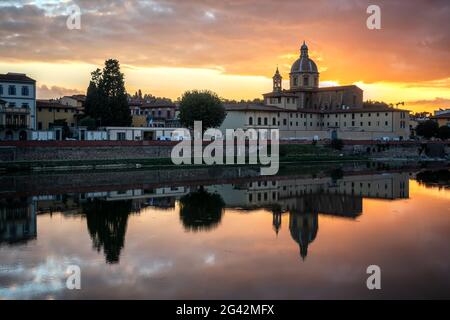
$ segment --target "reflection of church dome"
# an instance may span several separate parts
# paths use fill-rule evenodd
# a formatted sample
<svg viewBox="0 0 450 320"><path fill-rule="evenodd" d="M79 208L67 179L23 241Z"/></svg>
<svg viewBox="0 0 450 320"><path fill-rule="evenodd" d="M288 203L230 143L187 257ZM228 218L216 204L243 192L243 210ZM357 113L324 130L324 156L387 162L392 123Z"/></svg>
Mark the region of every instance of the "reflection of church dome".
<svg viewBox="0 0 450 320"><path fill-rule="evenodd" d="M295 61L291 68L291 73L318 73L318 69L316 64L313 60L309 58L308 53L308 48L306 44L305 45L305 41L301 47L301 53L300 58Z"/></svg>
<svg viewBox="0 0 450 320"><path fill-rule="evenodd" d="M289 226L291 237L299 244L300 250L300 254L303 259L307 256L308 245L314 241L316 237L318 229L318 214L310 213L312 214L297 214L290 212Z"/></svg>

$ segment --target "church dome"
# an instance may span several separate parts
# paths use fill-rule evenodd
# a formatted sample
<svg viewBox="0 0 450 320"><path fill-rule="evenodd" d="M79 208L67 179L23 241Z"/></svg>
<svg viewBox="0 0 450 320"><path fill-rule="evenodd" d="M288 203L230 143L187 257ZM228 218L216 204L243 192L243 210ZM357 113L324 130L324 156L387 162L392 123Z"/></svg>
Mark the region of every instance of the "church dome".
<svg viewBox="0 0 450 320"><path fill-rule="evenodd" d="M318 73L318 69L316 64L313 60L309 58L308 53L308 48L305 42L304 41L301 47L300 52L301 50L300 58L295 61L291 68L291 73Z"/></svg>
<svg viewBox="0 0 450 320"><path fill-rule="evenodd" d="M299 59L295 61L291 68L291 73L295 73L299 72L304 73L302 72L318 73L318 69L316 63L312 60L309 58L299 58Z"/></svg>

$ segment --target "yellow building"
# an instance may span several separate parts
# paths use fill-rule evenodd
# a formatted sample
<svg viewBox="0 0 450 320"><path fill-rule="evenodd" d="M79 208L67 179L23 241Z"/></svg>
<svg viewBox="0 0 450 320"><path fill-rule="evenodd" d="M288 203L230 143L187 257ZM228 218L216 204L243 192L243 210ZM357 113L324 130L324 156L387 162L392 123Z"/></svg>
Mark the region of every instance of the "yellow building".
<svg viewBox="0 0 450 320"><path fill-rule="evenodd" d="M37 100L36 106L37 112L37 130L49 130L52 124L57 120L62 120L66 121L67 125L72 128L76 126L79 118L82 114L82 110L78 107L70 105L69 104L65 105L55 100Z"/></svg>

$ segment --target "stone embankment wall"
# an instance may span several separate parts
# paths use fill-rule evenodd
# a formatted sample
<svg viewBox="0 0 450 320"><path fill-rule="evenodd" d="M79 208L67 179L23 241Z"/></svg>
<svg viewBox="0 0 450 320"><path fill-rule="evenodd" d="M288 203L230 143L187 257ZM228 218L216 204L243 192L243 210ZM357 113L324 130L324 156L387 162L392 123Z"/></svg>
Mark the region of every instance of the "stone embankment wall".
<svg viewBox="0 0 450 320"><path fill-rule="evenodd" d="M355 155L365 155L374 158L388 158L409 159L429 157L430 158L445 158L450 156L450 145L448 144L437 143L411 144L384 144L362 144L344 145L343 152L348 155L350 154Z"/></svg>
<svg viewBox="0 0 450 320"><path fill-rule="evenodd" d="M68 161L75 160L103 160L126 159L169 158L174 143L156 143L152 144L136 143L115 143L111 142L105 143L89 143L77 142L75 143L65 143L55 144L51 143L31 144L32 143L7 146L0 146L0 161L45 161L64 160Z"/></svg>
<svg viewBox="0 0 450 320"><path fill-rule="evenodd" d="M170 158L171 151L176 142L154 141L103 141L99 142L75 141L65 141L41 142L37 141L27 142L0 143L0 161L6 161L10 162L19 161L45 161L64 160L68 161L77 160L107 160L130 159ZM383 143L372 141L345 141L342 152L346 155L361 155L373 157L388 158L408 158L431 157L450 157L450 143L428 143L424 144L409 142L397 142ZM312 143L292 142L286 143L282 142L284 144L310 144Z"/></svg>

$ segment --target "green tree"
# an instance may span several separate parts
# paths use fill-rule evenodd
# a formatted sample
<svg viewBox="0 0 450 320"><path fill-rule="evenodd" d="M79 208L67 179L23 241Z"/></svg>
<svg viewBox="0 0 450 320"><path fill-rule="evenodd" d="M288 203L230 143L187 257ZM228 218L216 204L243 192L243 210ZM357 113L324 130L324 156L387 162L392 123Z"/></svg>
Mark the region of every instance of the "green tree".
<svg viewBox="0 0 450 320"><path fill-rule="evenodd" d="M343 141L340 139L332 139L331 144L330 144L333 149L338 150L342 150L344 145Z"/></svg>
<svg viewBox="0 0 450 320"><path fill-rule="evenodd" d="M224 200L222 198L219 194L212 194L206 191L202 185L198 190L180 198L180 219L184 227L188 231L207 231L216 227L220 224L225 206Z"/></svg>
<svg viewBox="0 0 450 320"><path fill-rule="evenodd" d="M225 109L221 100L216 93L207 90L201 91L193 90L195 91L188 91L183 94L180 104L180 116L179 114L180 123L184 126L192 129L194 126L194 121L202 121L202 127L204 131L209 128L216 128L220 126L224 120L226 115Z"/></svg>
<svg viewBox="0 0 450 320"><path fill-rule="evenodd" d="M442 126L438 129L438 137L443 140L445 140L450 139L450 126L446 125Z"/></svg>
<svg viewBox="0 0 450 320"><path fill-rule="evenodd" d="M96 121L92 117L88 116L83 118L79 121L79 126L83 127L87 127L88 130L94 130L96 126Z"/></svg>
<svg viewBox="0 0 450 320"><path fill-rule="evenodd" d="M87 90L85 105L85 114L93 118L93 119L97 119L101 117L101 103L99 93L99 84L101 77L101 69L97 69L91 73L91 80L89 86Z"/></svg>
<svg viewBox="0 0 450 320"><path fill-rule="evenodd" d="M86 202L82 204L82 208L87 220L87 227L93 243L93 247L99 252L103 250L107 263L113 264L119 262L121 252L125 244L125 237L127 228L127 224L129 215L132 211L132 200L117 201L111 202L94 199Z"/></svg>
<svg viewBox="0 0 450 320"><path fill-rule="evenodd" d="M127 94L125 90L124 75L120 71L120 65L117 60L111 59L104 62L105 66L102 71L98 69L91 74L92 78L88 89L86 101L86 107L85 111L86 115L96 119L99 125L104 126L130 126L132 120L128 104Z"/></svg>
<svg viewBox="0 0 450 320"><path fill-rule="evenodd" d="M64 119L56 119L53 123L49 123L51 128L56 127L62 127L62 139L64 140L67 138L71 138L72 136L71 132L66 120Z"/></svg>
<svg viewBox="0 0 450 320"><path fill-rule="evenodd" d="M435 121L429 120L423 122L418 124L416 130L416 134L425 138L429 139L429 138L437 136L439 128L438 124Z"/></svg>

